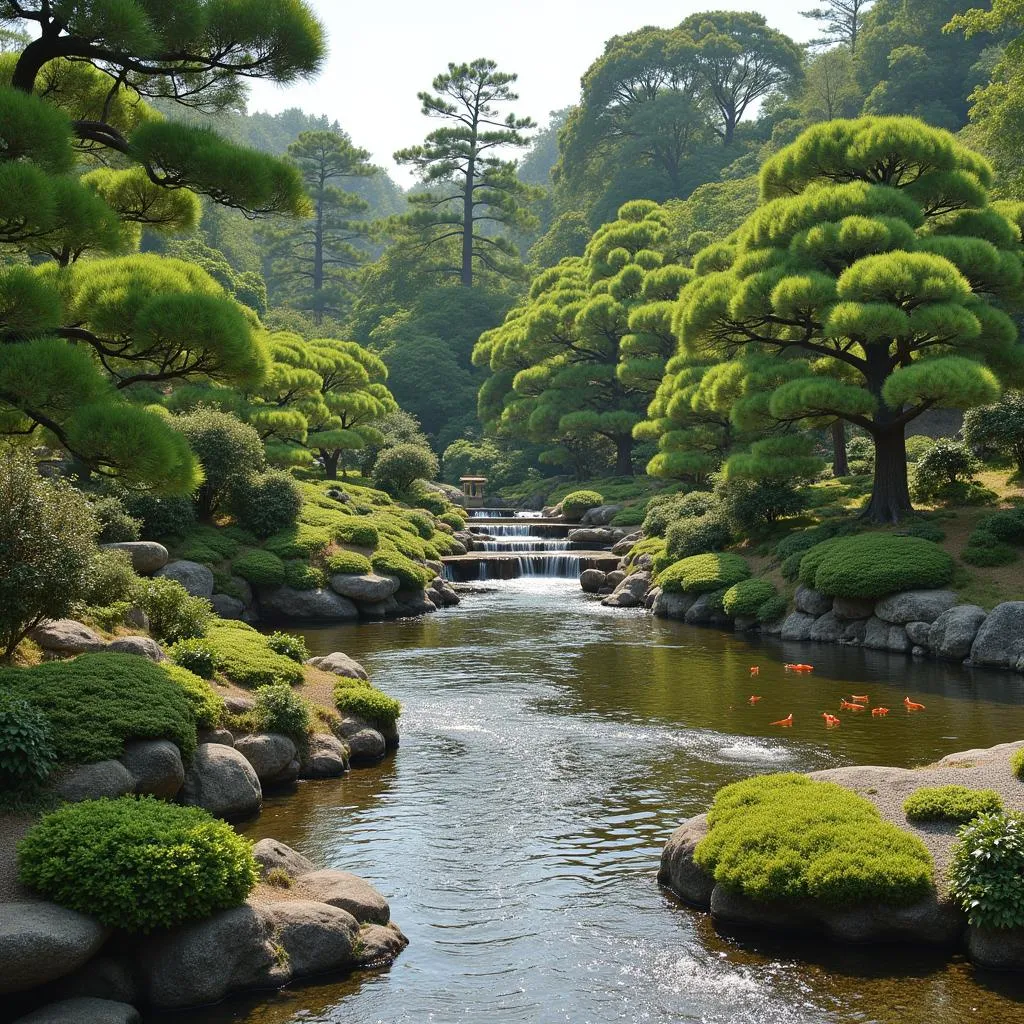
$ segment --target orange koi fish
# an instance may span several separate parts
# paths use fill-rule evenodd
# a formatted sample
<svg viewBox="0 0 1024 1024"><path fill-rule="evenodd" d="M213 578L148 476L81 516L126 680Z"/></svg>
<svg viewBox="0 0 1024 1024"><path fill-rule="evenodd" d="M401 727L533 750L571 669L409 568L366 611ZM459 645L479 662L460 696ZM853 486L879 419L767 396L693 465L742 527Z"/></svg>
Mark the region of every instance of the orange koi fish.
<svg viewBox="0 0 1024 1024"><path fill-rule="evenodd" d="M864 704L852 703L842 699L840 705L840 709L856 712L861 712L865 710Z"/></svg>
<svg viewBox="0 0 1024 1024"><path fill-rule="evenodd" d="M827 712L823 712L823 716L827 728L833 728L838 726L841 724L841 720L837 717Z"/></svg>
<svg viewBox="0 0 1024 1024"><path fill-rule="evenodd" d="M781 720L770 723L772 726L792 727L793 723L793 716L791 712L787 717Z"/></svg>
<svg viewBox="0 0 1024 1024"><path fill-rule="evenodd" d="M750 666L750 675L755 676L759 675L759 666Z"/></svg>
<svg viewBox="0 0 1024 1024"><path fill-rule="evenodd" d="M860 703L868 703L869 699L869 695L852 695L851 698L852 701Z"/></svg>
<svg viewBox="0 0 1024 1024"><path fill-rule="evenodd" d="M751 704L755 704L763 699L761 696L753 695L748 698L747 703Z"/></svg>
<svg viewBox="0 0 1024 1024"><path fill-rule="evenodd" d="M911 701L909 697L905 697L903 702L908 712L909 711L921 711L925 710L925 705Z"/></svg>
<svg viewBox="0 0 1024 1024"><path fill-rule="evenodd" d="M889 709L884 707L877 707L872 709L872 717L883 717L889 713Z"/></svg>

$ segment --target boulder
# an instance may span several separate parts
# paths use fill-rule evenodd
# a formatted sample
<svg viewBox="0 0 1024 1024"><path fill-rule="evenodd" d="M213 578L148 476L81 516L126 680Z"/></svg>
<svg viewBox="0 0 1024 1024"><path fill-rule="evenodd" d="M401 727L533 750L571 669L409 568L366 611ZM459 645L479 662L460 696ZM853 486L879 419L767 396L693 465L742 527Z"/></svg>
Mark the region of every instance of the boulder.
<svg viewBox="0 0 1024 1024"><path fill-rule="evenodd" d="M272 838L265 838L254 844L252 852L255 859L261 866L261 874L265 875L268 871L276 869L283 870L293 878L316 870L314 863L287 845Z"/></svg>
<svg viewBox="0 0 1024 1024"><path fill-rule="evenodd" d="M322 733L311 735L305 751L301 751L299 777L303 779L339 778L347 772L349 765L349 753L344 744L333 735Z"/></svg>
<svg viewBox="0 0 1024 1024"><path fill-rule="evenodd" d="M250 763L262 787L282 784L294 781L298 777L299 765L297 749L293 740L285 735L272 733L236 736L233 748Z"/></svg>
<svg viewBox="0 0 1024 1024"><path fill-rule="evenodd" d="M71 802L105 798L115 798L135 791L135 780L121 761L111 759L77 766L72 769L58 780L54 788L56 793L61 799Z"/></svg>
<svg viewBox="0 0 1024 1024"><path fill-rule="evenodd" d="M372 573L364 574L335 574L330 577L330 587L336 593L357 602L378 603L394 595L399 588L398 580L390 576L383 576Z"/></svg>
<svg viewBox="0 0 1024 1024"><path fill-rule="evenodd" d="M979 631L988 614L980 606L967 604L956 606L942 613L929 628L926 647L937 657L950 660L962 661L970 655L972 646Z"/></svg>
<svg viewBox="0 0 1024 1024"><path fill-rule="evenodd" d="M194 596L209 599L214 591L214 577L210 568L203 564L187 560L177 560L168 563L154 574L159 577L171 579L181 584L185 590Z"/></svg>
<svg viewBox="0 0 1024 1024"><path fill-rule="evenodd" d="M306 663L321 670L350 678L369 679L368 674L362 665L342 652L334 652L327 655L310 658Z"/></svg>
<svg viewBox="0 0 1024 1024"><path fill-rule="evenodd" d="M102 952L90 959L76 971L61 978L49 986L47 993L55 999L65 1000L83 996L123 1003L134 1003L138 1001L138 987L132 972L130 963L124 958Z"/></svg>
<svg viewBox="0 0 1024 1024"><path fill-rule="evenodd" d="M309 900L296 900L273 904L267 908L267 913L273 924L277 941L287 953L293 977L302 977L324 973L350 966L355 962L359 923L348 911L326 903Z"/></svg>
<svg viewBox="0 0 1024 1024"><path fill-rule="evenodd" d="M723 626L731 624L732 620L716 603L716 595L710 594L700 594L685 613L684 620L687 624L708 625L719 625Z"/></svg>
<svg viewBox="0 0 1024 1024"><path fill-rule="evenodd" d="M839 618L851 620L870 618L874 613L875 602L869 599L835 597L833 601L833 611Z"/></svg>
<svg viewBox="0 0 1024 1024"><path fill-rule="evenodd" d="M649 610L653 609L655 605L662 593L661 588L656 587L652 587L645 596L644 601L644 607Z"/></svg>
<svg viewBox="0 0 1024 1024"><path fill-rule="evenodd" d="M409 940L392 922L387 925L366 924L359 931L359 947L358 964L363 967L378 967L391 963L408 944Z"/></svg>
<svg viewBox="0 0 1024 1024"><path fill-rule="evenodd" d="M109 934L108 929L81 913L47 902L8 902L0 905L0 993L12 993L32 988L71 973L88 961L102 946Z"/></svg>
<svg viewBox="0 0 1024 1024"><path fill-rule="evenodd" d="M874 614L879 618L893 624L904 625L913 621L934 622L941 614L954 606L957 602L957 594L948 590L912 590L891 595L882 599L875 604Z"/></svg>
<svg viewBox="0 0 1024 1024"><path fill-rule="evenodd" d="M1024 655L1024 601L1009 601L995 606L980 627L971 649L970 656L972 665L997 668L1015 668Z"/></svg>
<svg viewBox="0 0 1024 1024"><path fill-rule="evenodd" d="M905 627L908 637L914 646L923 648L927 646L932 623L921 621L915 621L913 622L908 622Z"/></svg>
<svg viewBox="0 0 1024 1024"><path fill-rule="evenodd" d="M255 705L254 699L250 697L239 694L226 694L223 698L224 704L227 711L233 714L243 714L253 709Z"/></svg>
<svg viewBox="0 0 1024 1024"><path fill-rule="evenodd" d="M866 623L864 637L862 642L864 646L870 649L901 653L909 652L912 646L907 633L903 626L889 623L873 615Z"/></svg>
<svg viewBox="0 0 1024 1024"><path fill-rule="evenodd" d="M687 612L697 599L692 595L665 591L661 591L653 604L653 614L657 617L683 621Z"/></svg>
<svg viewBox="0 0 1024 1024"><path fill-rule="evenodd" d="M121 760L134 781L135 793L152 795L161 799L172 800L184 785L185 773L180 751L174 743L168 740L141 740L127 742Z"/></svg>
<svg viewBox="0 0 1024 1024"><path fill-rule="evenodd" d="M602 601L602 604L613 607L639 607L643 602L644 598L651 586L652 579L650 573L641 571L625 578L617 585L613 593Z"/></svg>
<svg viewBox="0 0 1024 1024"><path fill-rule="evenodd" d="M76 997L48 1004L16 1020L14 1024L141 1024L142 1018L135 1007L123 1002L91 997Z"/></svg>
<svg viewBox="0 0 1024 1024"><path fill-rule="evenodd" d="M693 862L694 847L708 834L707 814L701 814L687 820L674 831L663 850L657 879L667 886L688 903L705 910L710 909L712 892L715 886L714 879Z"/></svg>
<svg viewBox="0 0 1024 1024"><path fill-rule="evenodd" d="M609 587L613 590L626 579L627 573L621 569L616 569L606 574L604 586Z"/></svg>
<svg viewBox="0 0 1024 1024"><path fill-rule="evenodd" d="M374 619L382 619L387 618L390 608L388 601L369 604L370 603L361 603L359 606L360 613L363 618Z"/></svg>
<svg viewBox="0 0 1024 1024"><path fill-rule="evenodd" d="M436 611L438 607L423 590L399 590L395 596L398 606L398 614L402 616L417 616Z"/></svg>
<svg viewBox="0 0 1024 1024"><path fill-rule="evenodd" d="M855 620L841 619L831 610L816 619L811 627L808 639L812 641L835 643L857 643L863 640L866 628L866 620Z"/></svg>
<svg viewBox="0 0 1024 1024"><path fill-rule="evenodd" d="M131 636L119 637L111 641L106 647L106 651L137 655L158 663L167 659L158 642L147 636Z"/></svg>
<svg viewBox="0 0 1024 1024"><path fill-rule="evenodd" d="M628 534L624 537L616 542L611 549L613 554L620 556L626 555L632 548L643 536L642 532L638 531Z"/></svg>
<svg viewBox="0 0 1024 1024"><path fill-rule="evenodd" d="M1021 971L1024 967L1024 929L1020 928L995 929L970 926L967 930L967 951L972 962L979 966L991 969Z"/></svg>
<svg viewBox="0 0 1024 1024"><path fill-rule="evenodd" d="M376 729L369 727L363 727L346 736L345 741L348 745L350 762L354 764L364 763L378 760L386 754L387 745L383 735Z"/></svg>
<svg viewBox="0 0 1024 1024"><path fill-rule="evenodd" d="M201 744L204 743L210 743L219 744L231 747L234 747L234 736L230 731L224 728L207 729L197 730L197 742Z"/></svg>
<svg viewBox="0 0 1024 1024"><path fill-rule="evenodd" d="M216 1002L233 992L256 988L279 987L290 979L290 969L280 956L275 938L273 921L266 912L248 904L216 913L200 921L135 937L136 959L142 993L147 1003L158 1009L190 1007Z"/></svg>
<svg viewBox="0 0 1024 1024"><path fill-rule="evenodd" d="M106 641L88 626L71 619L45 620L28 632L28 637L46 651L66 655L72 655L101 650L106 647Z"/></svg>
<svg viewBox="0 0 1024 1024"><path fill-rule="evenodd" d="M461 599L449 583L439 576L430 582L429 592L431 600L440 607L441 606L448 607L455 606L461 603Z"/></svg>
<svg viewBox="0 0 1024 1024"><path fill-rule="evenodd" d="M149 630L150 626L149 617L139 605L132 605L123 613L122 620L125 626L145 632Z"/></svg>
<svg viewBox="0 0 1024 1024"><path fill-rule="evenodd" d="M832 611L833 605L833 599L819 591L805 586L799 585L796 590L794 597L794 606L797 611L816 616L820 616Z"/></svg>
<svg viewBox="0 0 1024 1024"><path fill-rule="evenodd" d="M606 547L615 542L615 536L611 530L603 527L588 527L569 530L567 538L569 543L589 547Z"/></svg>
<svg viewBox="0 0 1024 1024"><path fill-rule="evenodd" d="M210 601L214 611L220 618L226 619L237 620L242 618L246 607L244 601L226 594L216 593L211 596Z"/></svg>
<svg viewBox="0 0 1024 1024"><path fill-rule="evenodd" d="M220 744L205 743L198 746L191 765L187 771L181 797L183 803L202 807L212 814L230 821L251 817L259 811L262 803L262 789L258 776L249 761L238 751L231 747Z"/></svg>
<svg viewBox="0 0 1024 1024"><path fill-rule="evenodd" d="M369 883L360 877L348 872L332 869L323 869L298 876L296 890L298 894L345 910L361 923L387 924L390 917L389 905L383 896Z"/></svg>
<svg viewBox="0 0 1024 1024"><path fill-rule="evenodd" d="M815 616L802 612L794 611L783 622L780 637L784 640L791 640L804 641L810 639L811 630L816 621Z"/></svg>
<svg viewBox="0 0 1024 1024"><path fill-rule="evenodd" d="M581 518L580 522L585 525L592 526L607 526L611 521L624 507L620 504L604 504L588 510Z"/></svg>
<svg viewBox="0 0 1024 1024"><path fill-rule="evenodd" d="M244 605L248 608L254 605L254 594L251 584L243 578L238 576L231 576L230 581L234 589L238 594Z"/></svg>
<svg viewBox="0 0 1024 1024"><path fill-rule="evenodd" d="M596 593L605 586L606 573L601 570L591 568L583 571L580 575L580 583L582 590L586 593Z"/></svg>
<svg viewBox="0 0 1024 1024"><path fill-rule="evenodd" d="M100 548L106 550L118 550L128 552L134 571L140 575L150 576L160 570L168 563L169 557L168 551L163 545L153 541L128 541L101 544Z"/></svg>
<svg viewBox="0 0 1024 1024"><path fill-rule="evenodd" d="M329 589L319 588L308 590L298 590L285 586L261 590L258 603L264 613L286 619L317 621L356 621L359 617L358 609L351 601Z"/></svg>

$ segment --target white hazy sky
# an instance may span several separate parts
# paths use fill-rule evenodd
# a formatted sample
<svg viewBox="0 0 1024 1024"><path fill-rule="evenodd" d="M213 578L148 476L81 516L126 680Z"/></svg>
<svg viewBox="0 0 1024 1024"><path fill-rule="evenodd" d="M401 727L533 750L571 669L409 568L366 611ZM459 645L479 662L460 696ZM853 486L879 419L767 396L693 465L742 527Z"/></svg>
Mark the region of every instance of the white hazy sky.
<svg viewBox="0 0 1024 1024"><path fill-rule="evenodd" d="M646 0L636 3L620 0L507 0L503 3L433 4L419 0L311 0L327 30L330 54L318 78L285 88L260 81L252 85L249 108L275 113L292 106L338 120L358 145L370 150L374 159L405 186L410 180L406 170L394 167L392 152L420 141L436 123L421 116L417 96L447 64L488 56L503 70L518 73L519 100L514 109L544 125L548 113L578 100L580 77L601 52L606 38L647 25L672 26L696 11L712 9L759 10L771 24L801 42L813 37L815 25L797 13L812 5L809 0Z"/></svg>

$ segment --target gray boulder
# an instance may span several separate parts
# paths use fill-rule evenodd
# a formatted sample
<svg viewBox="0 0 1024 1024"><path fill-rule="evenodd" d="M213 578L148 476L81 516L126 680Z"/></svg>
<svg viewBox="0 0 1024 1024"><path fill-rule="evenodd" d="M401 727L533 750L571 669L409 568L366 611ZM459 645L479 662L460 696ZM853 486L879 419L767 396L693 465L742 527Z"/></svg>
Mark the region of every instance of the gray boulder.
<svg viewBox="0 0 1024 1024"><path fill-rule="evenodd" d="M391 915L387 900L370 883L351 873L333 869L323 869L300 875L297 881L297 892L312 899L345 910L361 923L387 924Z"/></svg>
<svg viewBox="0 0 1024 1024"><path fill-rule="evenodd" d="M273 921L267 913L247 904L220 912L200 921L136 938L136 959L143 997L156 1009L167 1009L197 1006L216 1002L233 992L256 988L278 987L288 981L292 972L281 960L275 939Z"/></svg>
<svg viewBox="0 0 1024 1024"><path fill-rule="evenodd" d="M366 574L336 574L330 577L330 587L336 593L357 602L378 603L394 595L399 588L399 581L393 577L368 573Z"/></svg>
<svg viewBox="0 0 1024 1024"><path fill-rule="evenodd" d="M956 606L941 614L929 628L926 646L936 656L943 659L961 661L970 655L972 646L979 631L987 616L986 612L980 606L967 604Z"/></svg>
<svg viewBox="0 0 1024 1024"><path fill-rule="evenodd" d="M598 506L587 511L580 520L582 524L593 526L607 526L611 521L624 507L620 504L606 504Z"/></svg>
<svg viewBox="0 0 1024 1024"><path fill-rule="evenodd" d="M799 585L796 590L794 597L794 606L797 611L816 616L821 616L832 610L833 604L833 599L819 591L805 586Z"/></svg>
<svg viewBox="0 0 1024 1024"><path fill-rule="evenodd" d="M977 666L1000 668L1015 668L1024 655L1024 601L1012 601L1002 603L993 608L979 629L970 652L971 662Z"/></svg>
<svg viewBox="0 0 1024 1024"><path fill-rule="evenodd" d="M252 587L250 583L242 577L237 576L233 576L229 578L233 587L238 594L244 605L248 608L254 604L254 595Z"/></svg>
<svg viewBox="0 0 1024 1024"><path fill-rule="evenodd" d="M912 621L933 622L944 612L953 607L957 602L957 594L948 590L913 590L890 595L877 602L874 611L875 616L890 623L904 625Z"/></svg>
<svg viewBox="0 0 1024 1024"><path fill-rule="evenodd" d="M390 964L407 945L409 941L396 925L391 922L387 925L369 924L363 925L359 932L359 949L358 964L363 967L378 967Z"/></svg>
<svg viewBox="0 0 1024 1024"><path fill-rule="evenodd" d="M242 600L226 594L216 593L210 597L210 602L215 612L220 618L234 620L242 619L246 606Z"/></svg>
<svg viewBox="0 0 1024 1024"><path fill-rule="evenodd" d="M626 555L639 540L641 540L643 535L641 531L636 531L626 535L626 536L616 542L611 549L613 554L620 556Z"/></svg>
<svg viewBox="0 0 1024 1024"><path fill-rule="evenodd" d="M804 641L810 639L811 630L816 620L815 616L802 612L794 611L787 617L783 623L780 636L784 640L793 640Z"/></svg>
<svg viewBox="0 0 1024 1024"><path fill-rule="evenodd" d="M580 575L580 581L581 589L586 593L598 593L605 585L606 573L598 569L591 568L583 571Z"/></svg>
<svg viewBox="0 0 1024 1024"><path fill-rule="evenodd" d="M685 613L684 620L687 624L704 625L726 625L731 623L731 618L715 605L715 596L711 594L700 594Z"/></svg>
<svg viewBox="0 0 1024 1024"><path fill-rule="evenodd" d="M662 590L655 600L653 607L653 614L657 617L683 621L689 609L696 602L696 596L672 592Z"/></svg>
<svg viewBox="0 0 1024 1024"><path fill-rule="evenodd" d="M327 655L310 658L306 663L321 670L350 678L369 679L368 674L361 664L342 652L334 652Z"/></svg>
<svg viewBox="0 0 1024 1024"><path fill-rule="evenodd" d="M228 694L223 697L224 704L226 709L233 714L243 714L253 709L255 705L254 699L246 696L235 694Z"/></svg>
<svg viewBox="0 0 1024 1024"><path fill-rule="evenodd" d="M570 543L590 547L603 547L610 546L616 539L612 531L603 527L588 527L569 530L567 538Z"/></svg>
<svg viewBox="0 0 1024 1024"><path fill-rule="evenodd" d="M376 729L369 727L364 727L346 735L345 740L349 749L349 758L351 763L358 764L376 761L383 757L387 749L387 745L383 735Z"/></svg>
<svg viewBox="0 0 1024 1024"><path fill-rule="evenodd" d="M259 811L262 803L262 789L258 776L250 763L238 750L225 745L208 743L199 745L187 773L181 795L182 803L201 807L212 814L230 821L251 817Z"/></svg>
<svg viewBox="0 0 1024 1024"><path fill-rule="evenodd" d="M58 780L54 788L56 793L60 798L69 802L78 802L91 799L114 798L134 792L135 780L121 761L111 759L74 767Z"/></svg>
<svg viewBox="0 0 1024 1024"><path fill-rule="evenodd" d="M121 760L133 779L135 793L150 794L161 799L172 800L184 785L185 773L180 751L174 743L168 740L142 740L127 742Z"/></svg>
<svg viewBox="0 0 1024 1024"><path fill-rule="evenodd" d="M355 951L360 925L352 914L342 908L313 900L296 900L272 904L266 911L273 924L277 940L287 953L293 977L303 977L333 971L352 965L356 958Z"/></svg>
<svg viewBox="0 0 1024 1024"><path fill-rule="evenodd" d="M637 607L641 605L647 592L650 588L652 580L650 573L641 571L625 578L617 585L613 593L602 601L602 604L613 607Z"/></svg>
<svg viewBox="0 0 1024 1024"><path fill-rule="evenodd" d="M430 599L440 607L448 607L455 606L461 603L461 599L449 583L439 576L433 579L429 586Z"/></svg>
<svg viewBox="0 0 1024 1024"><path fill-rule="evenodd" d="M0 993L10 993L30 989L68 974L80 967L98 951L109 935L109 930L87 916L48 902L10 902L0 904Z"/></svg>
<svg viewBox="0 0 1024 1024"><path fill-rule="evenodd" d="M112 640L106 647L106 651L137 655L158 663L167 659L158 642L147 636L123 636Z"/></svg>
<svg viewBox="0 0 1024 1024"><path fill-rule="evenodd" d="M670 888L688 903L705 910L710 908L712 892L715 886L714 879L694 863L693 856L695 847L708 834L707 815L702 814L686 820L672 834L663 850L657 879Z"/></svg>
<svg viewBox="0 0 1024 1024"><path fill-rule="evenodd" d="M835 643L854 643L861 642L865 636L866 626L866 620L857 620L839 619L832 610L817 618L811 627L808 639L815 641Z"/></svg>
<svg viewBox="0 0 1024 1024"><path fill-rule="evenodd" d="M932 624L928 622L920 621L908 622L905 627L908 637L913 645L923 648L927 646Z"/></svg>
<svg viewBox="0 0 1024 1024"><path fill-rule="evenodd" d="M187 560L177 560L168 563L154 574L159 577L171 579L181 584L185 590L194 596L207 599L211 597L214 591L214 577L210 568L203 564Z"/></svg>
<svg viewBox="0 0 1024 1024"><path fill-rule="evenodd" d="M299 763L296 745L290 738L281 734L267 733L236 736L233 748L250 763L262 787L292 782L298 777Z"/></svg>
<svg viewBox="0 0 1024 1024"><path fill-rule="evenodd" d="M1019 928L1009 929L980 928L972 926L967 929L967 948L970 959L976 965L990 969L1020 971L1024 968L1024 929Z"/></svg>
<svg viewBox="0 0 1024 1024"><path fill-rule="evenodd" d="M284 871L293 878L315 871L315 866L312 861L285 844L271 838L265 838L255 844L252 851L255 859L261 866L261 874L265 875L268 871L276 869Z"/></svg>
<svg viewBox="0 0 1024 1024"><path fill-rule="evenodd" d="M626 579L627 573L621 569L616 569L607 573L604 584L605 587L610 587L614 590Z"/></svg>
<svg viewBox="0 0 1024 1024"><path fill-rule="evenodd" d="M48 1004L16 1020L14 1024L141 1024L142 1018L138 1011L132 1006L126 1003L91 997L76 997Z"/></svg>
<svg viewBox="0 0 1024 1024"><path fill-rule="evenodd" d="M163 545L152 541L129 541L101 544L100 547L105 550L118 550L126 552L130 558L134 571L140 575L151 576L166 565L169 559L168 551Z"/></svg>
<svg viewBox="0 0 1024 1024"><path fill-rule="evenodd" d="M869 599L835 597L833 601L833 611L839 618L851 620L870 618L874 613L875 602Z"/></svg>
<svg viewBox="0 0 1024 1024"><path fill-rule="evenodd" d="M197 730L197 741L199 744L208 743L219 744L231 747L234 747L234 736L230 731L224 728L214 728Z"/></svg>
<svg viewBox="0 0 1024 1024"><path fill-rule="evenodd" d="M45 620L28 632L28 637L46 651L66 655L72 655L101 650L106 647L106 641L88 626L71 619Z"/></svg>
<svg viewBox="0 0 1024 1024"><path fill-rule="evenodd" d="M398 614L402 616L417 616L437 611L437 606L423 590L399 590L394 597L398 604Z"/></svg>
<svg viewBox="0 0 1024 1024"><path fill-rule="evenodd" d="M660 597L662 592L661 588L656 587L652 587L645 596L644 601L644 607L649 610L653 609L655 604Z"/></svg>
<svg viewBox="0 0 1024 1024"><path fill-rule="evenodd" d="M887 651L897 653L905 653L909 651L912 645L905 629L900 625L895 625L873 616L866 623L863 645L870 649Z"/></svg>
<svg viewBox="0 0 1024 1024"><path fill-rule="evenodd" d="M108 955L101 951L76 971L61 978L48 988L48 992L54 999L65 1000L83 996L98 999L131 1004L138 1001L138 988L132 972L131 963L122 956Z"/></svg>
<svg viewBox="0 0 1024 1024"><path fill-rule="evenodd" d="M334 736L326 733L319 733L311 736L305 750L301 751L299 777L303 779L339 778L347 772L349 764L349 754L344 744Z"/></svg>
<svg viewBox="0 0 1024 1024"><path fill-rule="evenodd" d="M359 617L358 610L353 602L329 589L320 588L308 590L298 590L285 586L260 591L259 599L260 607L265 613L285 619L320 621L356 621Z"/></svg>

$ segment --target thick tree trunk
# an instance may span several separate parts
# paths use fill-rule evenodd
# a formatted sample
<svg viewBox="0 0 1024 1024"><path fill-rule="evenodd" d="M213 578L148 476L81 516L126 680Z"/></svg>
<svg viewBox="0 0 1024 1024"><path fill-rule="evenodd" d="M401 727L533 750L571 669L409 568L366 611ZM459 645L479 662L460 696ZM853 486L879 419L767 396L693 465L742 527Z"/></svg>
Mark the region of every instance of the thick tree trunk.
<svg viewBox="0 0 1024 1024"><path fill-rule="evenodd" d="M617 451L616 460L616 476L634 476L632 460L632 453L634 442L631 436L616 438L616 447Z"/></svg>
<svg viewBox="0 0 1024 1024"><path fill-rule="evenodd" d="M877 523L892 524L914 512L909 493L904 430L901 426L875 435L875 462L873 486L870 501L863 514L865 518Z"/></svg>
<svg viewBox="0 0 1024 1024"><path fill-rule="evenodd" d="M11 79L11 85L14 89L27 93L33 93L37 74L46 63L57 55L53 47L47 39L39 38L30 43L20 55L14 69Z"/></svg>
<svg viewBox="0 0 1024 1024"><path fill-rule="evenodd" d="M846 446L846 434L845 425L842 420L836 420L833 424L831 430L834 453L833 462L833 477L843 477L849 475L849 469Z"/></svg>
<svg viewBox="0 0 1024 1024"><path fill-rule="evenodd" d="M321 453L323 462L326 480L336 480L340 451L324 451Z"/></svg>

